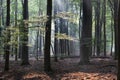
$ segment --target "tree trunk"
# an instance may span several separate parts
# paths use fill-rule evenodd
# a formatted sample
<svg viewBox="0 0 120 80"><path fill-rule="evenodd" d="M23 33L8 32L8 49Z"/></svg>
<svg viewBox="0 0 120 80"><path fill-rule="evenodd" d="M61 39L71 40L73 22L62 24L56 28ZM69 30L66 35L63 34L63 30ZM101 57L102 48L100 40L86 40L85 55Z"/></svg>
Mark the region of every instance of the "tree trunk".
<svg viewBox="0 0 120 80"><path fill-rule="evenodd" d="M100 40L101 42L101 35L100 37L101 31L100 26L101 28L100 23L100 0L97 0L97 2L96 15L97 21L95 31L96 29L95 33L96 37L96 52L98 57L100 54L100 50L101 44Z"/></svg>
<svg viewBox="0 0 120 80"><path fill-rule="evenodd" d="M57 20L54 21L55 30L54 37L55 35L54 42L54 48L55 52L54 57L55 55L54 60L56 63L58 60L57 55L58 57L58 39L56 38L58 31L58 29ZM58 14L57 13L57 2L56 1L58 0L54 0L54 15Z"/></svg>
<svg viewBox="0 0 120 80"><path fill-rule="evenodd" d="M89 54L93 53L92 52L92 47L91 49L92 45L91 42L92 44L92 11L91 0L83 0L83 25L81 35L80 50L80 64L85 64L89 63Z"/></svg>
<svg viewBox="0 0 120 80"><path fill-rule="evenodd" d="M104 56L106 56L106 0L103 1L103 7L104 5L103 10L103 14L104 12L103 17L104 15L103 20L104 18L103 22L104 20L103 24L103 28L104 32L103 30L104 34Z"/></svg>
<svg viewBox="0 0 120 80"><path fill-rule="evenodd" d="M54 53L55 58L54 61L57 62L59 60L57 59L58 53L58 39L56 37L54 40L54 45L55 55ZM58 28L56 20L55 23L55 37L58 32Z"/></svg>
<svg viewBox="0 0 120 80"><path fill-rule="evenodd" d="M0 0L0 27L1 25L0 30L0 36L1 38L2 28L3 24L2 23L2 15L3 17L2 13L4 12L2 12L3 0ZM1 41L0 43L1 45Z"/></svg>
<svg viewBox="0 0 120 80"><path fill-rule="evenodd" d="M24 23L23 31L24 35L22 39L23 43L22 44L22 61L21 65L29 65L28 54L28 45L27 47L28 43L28 27L27 29L28 26L29 25ZM28 0L24 0L23 7L23 20L28 20L28 14L29 16L28 11Z"/></svg>
<svg viewBox="0 0 120 80"><path fill-rule="evenodd" d="M42 45L43 47L42 42L42 34L41 36L42 32L43 31L40 31L39 38L39 47L40 57L42 54ZM39 0L39 13L38 11L39 16L42 15L43 15L43 11L41 9L42 5L41 0Z"/></svg>
<svg viewBox="0 0 120 80"><path fill-rule="evenodd" d="M118 0L114 0L114 28L115 40L115 52L114 56L115 54L114 59L117 59L118 55L117 56L119 48L118 46L118 42L117 44L118 40L117 42L118 38L117 40L118 36L117 34L118 30L117 32L118 28L117 30L118 22Z"/></svg>
<svg viewBox="0 0 120 80"><path fill-rule="evenodd" d="M64 39L60 39L59 46L60 44L60 59L63 59L64 53ZM64 29L63 30L64 25L63 27L64 22L62 18L60 18L60 25L59 23L60 27L59 26L60 30L60 34L63 34L64 32L63 33Z"/></svg>
<svg viewBox="0 0 120 80"><path fill-rule="evenodd" d="M4 18L4 11L3 2L4 4L3 0L1 0L1 12L2 10L1 15L1 21L2 19L1 24L4 25L5 25Z"/></svg>
<svg viewBox="0 0 120 80"><path fill-rule="evenodd" d="M39 44L38 46L39 42L39 28L38 28L36 40L36 50L35 48L36 52L35 50L36 54L35 52L36 56L36 60L38 61L38 57L39 49Z"/></svg>
<svg viewBox="0 0 120 80"><path fill-rule="evenodd" d="M15 26L17 29L17 14L18 10L17 12L18 6L17 0L15 0ZM19 60L18 59L17 46L19 45L16 45L15 48L15 61ZM19 37L16 37L16 41L17 39Z"/></svg>
<svg viewBox="0 0 120 80"><path fill-rule="evenodd" d="M94 27L95 25L95 30L94 37L94 41L93 52L92 56L96 56L96 43L97 45L96 40L96 30L97 22L97 18L96 9L97 11L96 6L94 6L95 13L94 11L95 16L94 17L95 23Z"/></svg>
<svg viewBox="0 0 120 80"><path fill-rule="evenodd" d="M114 34L113 21L113 17L111 17L111 48L110 55L113 56L113 46ZM111 14L112 14L112 13L111 12Z"/></svg>
<svg viewBox="0 0 120 80"><path fill-rule="evenodd" d="M4 70L7 71L9 70L9 57L10 51L10 47L7 43L7 45L5 45L5 65ZM10 25L10 0L7 0L7 13L6 22L6 26L9 27ZM8 43L10 40L10 31L8 29L6 42Z"/></svg>
<svg viewBox="0 0 120 80"><path fill-rule="evenodd" d="M52 0L47 0L47 12L48 20L46 24L46 28L45 31L46 29L45 38L45 42L44 55L44 71L48 72L51 71L51 66L50 53L51 37L51 27L52 13Z"/></svg>
<svg viewBox="0 0 120 80"><path fill-rule="evenodd" d="M117 25L118 33L118 41L117 39L118 43L117 41L118 45L118 48L120 48L120 3L119 3L118 16L118 27ZM118 71L117 80L120 80L120 49L118 49Z"/></svg>

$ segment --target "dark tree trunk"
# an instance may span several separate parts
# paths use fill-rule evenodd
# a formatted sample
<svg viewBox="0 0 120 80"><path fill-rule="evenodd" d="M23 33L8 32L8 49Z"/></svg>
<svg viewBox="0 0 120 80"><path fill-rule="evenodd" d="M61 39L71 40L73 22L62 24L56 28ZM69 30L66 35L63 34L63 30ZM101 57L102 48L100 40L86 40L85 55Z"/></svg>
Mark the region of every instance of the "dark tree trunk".
<svg viewBox="0 0 120 80"><path fill-rule="evenodd" d="M120 48L120 7L120 3L119 3L118 16L118 27L117 25L118 33L118 39L117 42L118 40L117 44L118 42L118 47ZM120 49L119 48L118 51L118 71L117 80L120 80Z"/></svg>
<svg viewBox="0 0 120 80"><path fill-rule="evenodd" d="M83 0L83 25L81 35L80 50L80 64L85 64L89 63L89 54L93 53L92 52L92 50L91 46L92 48L91 42L92 44L92 11L91 0Z"/></svg>
<svg viewBox="0 0 120 80"><path fill-rule="evenodd" d="M40 33L39 38L39 47L40 57L42 54L42 45L43 47L42 42L42 35L41 37L42 31L38 32ZM42 6L40 5L42 5L41 0L39 0L39 10L38 14L39 16L44 14L43 13L41 9Z"/></svg>
<svg viewBox="0 0 120 80"><path fill-rule="evenodd" d="M81 39L81 35L82 25L82 2L80 2L80 12L79 25L79 40ZM80 45L80 41L79 42L79 47ZM79 51L80 53L80 48Z"/></svg>
<svg viewBox="0 0 120 80"><path fill-rule="evenodd" d="M101 44L100 40L101 42L101 35L100 37L101 31L101 29L100 26L101 28L100 23L100 0L97 0L97 4L96 13L96 17L97 21L95 31L96 29L95 33L96 37L96 52L98 57L100 54L100 50Z"/></svg>
<svg viewBox="0 0 120 80"><path fill-rule="evenodd" d="M1 4L0 2L1 8L1 24L4 25L5 25L4 18L4 9L3 5L4 1L2 0L1 0Z"/></svg>
<svg viewBox="0 0 120 80"><path fill-rule="evenodd" d="M114 36L114 32L113 21L113 17L111 17L111 48L110 55L113 56L113 44ZM112 10L111 9L111 11L112 11ZM112 16L112 13L111 14Z"/></svg>
<svg viewBox="0 0 120 80"><path fill-rule="evenodd" d="M64 53L64 39L60 39L59 46L60 44L60 59L63 59ZM64 25L63 27L64 21L61 17L60 19L60 25L59 23L60 27L59 26L60 30L60 34L63 34L64 32L64 27L63 29Z"/></svg>
<svg viewBox="0 0 120 80"><path fill-rule="evenodd" d="M94 18L95 22L95 26L94 24L95 28L94 41L93 52L92 56L96 56L96 30L97 22L97 18L96 9L97 11L96 6L94 6L95 13L93 14L95 14Z"/></svg>
<svg viewBox="0 0 120 80"><path fill-rule="evenodd" d="M114 32L115 36L115 52L114 56L115 54L114 59L117 59L118 55L117 56L119 48L118 46L118 42L117 44L118 40L117 42L118 38L117 40L118 36L117 34L118 30L117 32L118 28L117 30L118 22L118 0L114 0L114 30L115 34Z"/></svg>
<svg viewBox="0 0 120 80"><path fill-rule="evenodd" d="M111 18L111 48L110 55L113 56L113 50L114 38L114 30L113 23L114 11L114 5L113 4L114 0L110 1L112 0L108 0L108 5L110 6L111 14L112 15Z"/></svg>
<svg viewBox="0 0 120 80"><path fill-rule="evenodd" d="M5 46L5 65L4 70L7 71L9 70L9 58L10 50L10 46L8 44L6 45ZM10 25L10 0L7 0L7 13L6 22L6 26L9 27ZM8 30L7 38L8 37L6 40L7 43L10 41L10 31Z"/></svg>
<svg viewBox="0 0 120 80"><path fill-rule="evenodd" d="M54 45L55 55L54 53L55 58L55 62L59 61L58 60L57 55L58 57L58 39L56 37L54 40ZM55 23L55 37L57 32L58 34L58 28L56 20Z"/></svg>
<svg viewBox="0 0 120 80"><path fill-rule="evenodd" d="M69 50L68 41L68 40L65 39L64 41L65 41L64 45L65 43L65 54L67 57L69 53L68 48ZM65 34L68 35L68 21L65 21L64 25L65 23L65 28L64 31L65 29Z"/></svg>
<svg viewBox="0 0 120 80"><path fill-rule="evenodd" d="M22 44L22 61L21 65L29 65L28 54L28 45L27 47L28 43L28 27L27 29L28 26L29 25L24 23L24 26L22 30L23 30L24 35L22 39L23 43ZM28 14L29 16L28 11L28 0L24 0L23 7L23 20L28 20Z"/></svg>
<svg viewBox="0 0 120 80"><path fill-rule="evenodd" d="M104 5L103 10L103 14L104 12L103 17L104 15L103 20L104 18L103 22L104 20L103 24L103 28L104 32L103 30L104 34L104 56L106 56L106 0L103 1L103 7Z"/></svg>
<svg viewBox="0 0 120 80"><path fill-rule="evenodd" d="M0 0L0 27L2 24L2 17L1 19L2 15L2 0ZM1 32L0 30L0 34L1 36Z"/></svg>
<svg viewBox="0 0 120 80"><path fill-rule="evenodd" d="M40 30L39 41L39 49L40 55L41 57L43 53L42 52L42 45L43 47L42 42L42 35L41 37L42 32Z"/></svg>
<svg viewBox="0 0 120 80"><path fill-rule="evenodd" d="M18 6L17 0L15 0L15 27L17 27L17 14L18 10L17 12ZM16 45L15 48L15 59L17 62L18 58L17 47L19 45ZM16 41L18 38L19 37L16 37Z"/></svg>
<svg viewBox="0 0 120 80"><path fill-rule="evenodd" d="M58 31L58 24L56 19L54 22L55 27L55 31L54 35L55 33L54 44L54 48L55 52L54 57L55 55L54 61L57 62L58 60L57 55L58 57L58 39L56 38ZM57 6L58 8L57 3L56 1L58 0L54 0L54 15L58 14L57 13Z"/></svg>
<svg viewBox="0 0 120 80"><path fill-rule="evenodd" d="M70 55L70 44L69 46L70 40L67 40L66 43L67 49L67 53L69 57ZM69 35L69 25L68 27L69 23L68 21L67 24L67 31L66 35L70 36Z"/></svg>
<svg viewBox="0 0 120 80"><path fill-rule="evenodd" d="M45 42L44 55L44 71L48 72L51 71L51 66L50 53L51 37L51 27L52 13L52 0L47 0L47 12L48 20L46 24L46 28L45 31L46 29L45 38Z"/></svg>
<svg viewBox="0 0 120 80"><path fill-rule="evenodd" d="M39 49L39 44L38 46L39 42L39 28L38 28L36 40L36 52L35 50L36 54L35 52L36 56L36 60L38 61L38 57Z"/></svg>
<svg viewBox="0 0 120 80"><path fill-rule="evenodd" d="M2 28L2 24L3 26L2 21L2 15L3 17L2 13L4 12L2 12L3 0L0 0L0 27L1 25L0 30L0 36L1 38ZM1 45L1 41L0 43Z"/></svg>

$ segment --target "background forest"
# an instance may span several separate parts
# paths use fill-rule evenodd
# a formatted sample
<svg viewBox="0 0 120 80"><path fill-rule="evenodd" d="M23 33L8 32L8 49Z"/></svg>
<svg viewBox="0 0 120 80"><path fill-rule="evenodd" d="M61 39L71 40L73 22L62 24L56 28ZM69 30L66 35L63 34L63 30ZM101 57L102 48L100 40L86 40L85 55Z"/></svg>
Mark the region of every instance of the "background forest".
<svg viewBox="0 0 120 80"><path fill-rule="evenodd" d="M102 59L106 61L106 59L107 59L113 62L106 66L111 66L111 65L116 67L116 63L119 55L119 27L118 29L119 21L118 15L119 7L119 0L0 0L0 61L2 66L0 69L6 71L8 71L11 65L11 61L16 62L18 62L17 65L21 65L20 64L24 66L29 65L33 65L33 61L38 61L37 64L40 62L40 64L43 65L44 69L45 72L49 72L53 71L53 62L58 62L58 64L61 60L70 59L68 58L74 59L71 62L75 60L80 65L87 65L91 64L91 60L95 59L95 63L98 59ZM43 79L35 79L38 80L45 80ZM68 80L66 79L60 79L63 80ZM42 62L43 59L43 64L41 64ZM116 72L114 73L117 73L117 69ZM73 79L68 79L71 80Z"/></svg>

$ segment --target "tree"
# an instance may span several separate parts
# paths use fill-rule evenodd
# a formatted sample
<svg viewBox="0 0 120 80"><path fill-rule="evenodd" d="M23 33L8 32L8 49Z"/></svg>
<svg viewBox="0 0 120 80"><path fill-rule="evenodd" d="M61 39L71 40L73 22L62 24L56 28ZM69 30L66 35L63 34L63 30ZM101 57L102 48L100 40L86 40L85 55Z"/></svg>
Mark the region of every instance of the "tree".
<svg viewBox="0 0 120 80"><path fill-rule="evenodd" d="M92 47L91 49L92 44L91 46L92 41L91 43L92 39L92 11L91 0L83 0L83 23L81 35L80 50L80 64L85 64L89 63L89 54L93 53L92 52Z"/></svg>
<svg viewBox="0 0 120 80"><path fill-rule="evenodd" d="M48 21L46 22L46 26L45 31L46 29L45 38L45 42L44 55L44 70L47 72L51 71L51 67L50 58L50 52L51 38L51 27L52 13L52 0L47 0L47 11Z"/></svg>
<svg viewBox="0 0 120 80"><path fill-rule="evenodd" d="M118 48L120 48L120 3L119 3L118 16L118 27L117 25L118 31L118 41L117 39L118 43L117 41L118 45ZM120 49L118 49L118 71L117 80L120 80Z"/></svg>
<svg viewBox="0 0 120 80"><path fill-rule="evenodd" d="M18 7L18 3L17 0L15 0L15 27L17 27L17 14L18 10L17 12ZM17 52L17 48L16 47L18 46L15 46L15 59L17 62L18 53ZM16 37L16 41L17 39L19 37Z"/></svg>
<svg viewBox="0 0 120 80"><path fill-rule="evenodd" d="M4 10L3 5L4 1L2 0L0 2L1 9L0 13L1 11L0 15L1 13L1 24L4 25L5 25L4 18Z"/></svg>
<svg viewBox="0 0 120 80"><path fill-rule="evenodd" d="M21 65L29 65L28 54L28 45L27 47L28 43L28 23L25 24L24 22L24 27L22 29L23 34L24 32L23 36L24 35L22 39L23 43L22 41L22 61ZM28 11L28 0L24 0L23 7L23 20L28 20L28 14L29 16Z"/></svg>
<svg viewBox="0 0 120 80"><path fill-rule="evenodd" d="M2 18L3 14L2 16L3 11L2 7L3 5L3 0L0 0L0 18L1 16L0 21L0 26L2 26L3 25L2 21L3 19ZM2 28L0 27L0 37L1 35Z"/></svg>
<svg viewBox="0 0 120 80"><path fill-rule="evenodd" d="M117 59L118 55L118 51L119 49L117 41L118 43L117 39L118 41L118 38L117 31L118 33L117 29L118 30L117 28L118 24L118 0L114 0L114 28L115 40L115 59Z"/></svg>
<svg viewBox="0 0 120 80"><path fill-rule="evenodd" d="M95 29L96 29L95 33L96 37L95 35L96 43L96 52L98 57L100 55L101 41L101 32L100 19L100 0L97 0L97 4L96 13L96 20L97 18L96 23Z"/></svg>
<svg viewBox="0 0 120 80"><path fill-rule="evenodd" d="M6 41L7 45L5 45L5 66L4 70L7 71L9 70L9 57L10 51L10 47L8 43L10 40L10 34L9 36L10 32L10 31L6 29L7 31L7 37ZM7 10L6 23L7 28L9 28L10 24L10 0L7 0Z"/></svg>
<svg viewBox="0 0 120 80"><path fill-rule="evenodd" d="M57 55L58 51L58 39L55 37L54 39L54 57L55 55L54 61L57 62L58 60L57 56L58 54ZM57 11L58 7L56 2L58 1L54 0L54 15L58 14L57 13ZM56 33L58 33L58 26L57 21L59 20L55 20L54 22L55 26L55 35L56 36L58 35Z"/></svg>
<svg viewBox="0 0 120 80"><path fill-rule="evenodd" d="M103 20L104 18L103 23L103 28L104 32L103 30L104 34L104 56L106 56L106 0L104 0L103 3Z"/></svg>

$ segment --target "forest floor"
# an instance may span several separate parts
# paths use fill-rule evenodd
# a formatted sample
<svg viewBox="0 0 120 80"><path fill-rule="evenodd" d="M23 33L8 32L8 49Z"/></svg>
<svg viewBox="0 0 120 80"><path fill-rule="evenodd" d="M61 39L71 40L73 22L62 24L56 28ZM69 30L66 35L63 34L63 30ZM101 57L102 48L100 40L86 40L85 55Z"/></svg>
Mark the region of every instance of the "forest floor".
<svg viewBox="0 0 120 80"><path fill-rule="evenodd" d="M10 68L9 72L2 72L4 67L4 65L3 61L1 62L0 63L0 80L118 80L116 79L117 73L117 61L112 60L107 58L102 59L100 58L94 58L90 60L91 64L85 65L79 65L79 58L65 58L67 59L60 60L57 62L51 61L52 68L52 72L48 73L45 73L43 67L43 61L42 59L38 61L34 60L30 60L30 64L32 65L26 66L21 66L19 60L18 62L12 61L10 61Z"/></svg>

